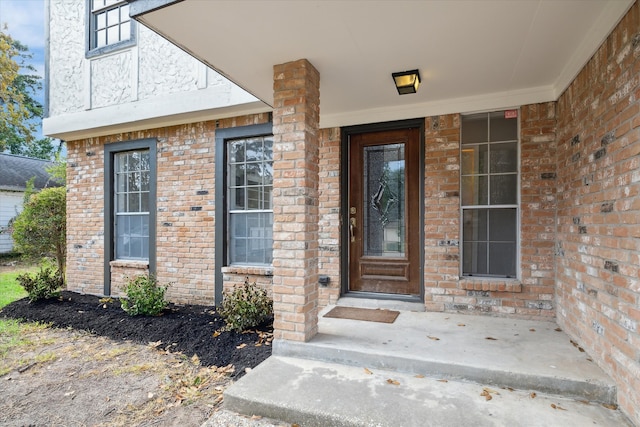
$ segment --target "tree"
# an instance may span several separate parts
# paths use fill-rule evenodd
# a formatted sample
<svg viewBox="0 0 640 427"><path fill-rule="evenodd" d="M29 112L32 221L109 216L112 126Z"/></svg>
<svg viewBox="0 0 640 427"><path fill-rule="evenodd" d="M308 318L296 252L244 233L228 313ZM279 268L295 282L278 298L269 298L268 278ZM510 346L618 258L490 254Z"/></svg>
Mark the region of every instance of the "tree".
<svg viewBox="0 0 640 427"><path fill-rule="evenodd" d="M35 68L27 62L32 57L27 46L14 39L5 32L6 28L0 31L0 153L8 149L13 154L18 154L41 158L50 159L54 151L51 139L47 138L36 140L34 135L36 131L36 120L42 117L43 113L42 105L35 99L36 93L42 89L41 77L35 74Z"/></svg>
<svg viewBox="0 0 640 427"><path fill-rule="evenodd" d="M60 278L64 281L65 273L66 249L66 187L56 187L54 188L46 188L31 195L23 210L16 218L13 224L13 238L17 249L27 256L35 259L50 256L56 258Z"/></svg>
<svg viewBox="0 0 640 427"><path fill-rule="evenodd" d="M49 174L52 180L63 186L67 185L66 184L66 160L62 158L60 152L56 152L55 159L52 165L46 168L47 173Z"/></svg>

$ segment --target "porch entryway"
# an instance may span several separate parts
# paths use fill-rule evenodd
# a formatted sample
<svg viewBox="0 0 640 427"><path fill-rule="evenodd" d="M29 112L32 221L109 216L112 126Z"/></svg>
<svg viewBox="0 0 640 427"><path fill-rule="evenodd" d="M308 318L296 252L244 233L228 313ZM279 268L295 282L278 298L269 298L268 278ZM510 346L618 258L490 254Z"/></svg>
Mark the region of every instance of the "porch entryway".
<svg viewBox="0 0 640 427"><path fill-rule="evenodd" d="M343 224L348 233L343 256L347 257L347 279L343 293L372 294L380 298L399 296L420 299L422 284L422 208L422 121L412 123L402 122L360 127L345 130L343 141L346 146L345 176L349 178L343 187L347 195Z"/></svg>
<svg viewBox="0 0 640 427"><path fill-rule="evenodd" d="M401 311L395 322L391 324L322 317L332 306L320 312L318 334L307 343L280 340L275 343L273 356L245 376L225 392L226 409L248 415L260 415L306 426L336 425L345 426L419 426L502 425L579 426L596 424L606 426L631 426L619 411L610 409L616 402L616 388L610 378L592 362L589 355L552 322L428 312Z"/></svg>

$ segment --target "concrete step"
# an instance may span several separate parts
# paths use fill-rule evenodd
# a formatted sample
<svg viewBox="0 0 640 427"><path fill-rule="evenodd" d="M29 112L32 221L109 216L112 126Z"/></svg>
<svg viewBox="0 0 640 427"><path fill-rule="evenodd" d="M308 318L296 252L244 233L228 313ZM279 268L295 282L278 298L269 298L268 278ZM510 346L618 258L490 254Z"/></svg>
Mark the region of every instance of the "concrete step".
<svg viewBox="0 0 640 427"><path fill-rule="evenodd" d="M451 380L471 381L485 385L525 390L608 404L616 404L616 389L612 380L552 322L547 322L437 313L420 313L403 311L393 324L388 324L341 319L320 318L320 333L309 342L274 341L274 355L322 361L347 365L387 370Z"/></svg>
<svg viewBox="0 0 640 427"><path fill-rule="evenodd" d="M467 426L561 426L566 427L592 425L621 427L632 425L619 411L608 409L599 404L540 394L532 395L530 390L515 390L466 382L449 380L380 369L369 364L350 366L307 359L272 356L225 391L225 409L247 415L258 415L306 427L321 426ZM209 427L218 425L213 420Z"/></svg>

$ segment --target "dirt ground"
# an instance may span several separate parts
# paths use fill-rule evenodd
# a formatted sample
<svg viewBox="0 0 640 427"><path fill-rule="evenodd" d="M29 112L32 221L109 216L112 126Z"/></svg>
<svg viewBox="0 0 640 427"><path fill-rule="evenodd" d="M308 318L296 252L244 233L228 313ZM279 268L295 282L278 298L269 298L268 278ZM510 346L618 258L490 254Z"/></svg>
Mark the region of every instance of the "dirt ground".
<svg viewBox="0 0 640 427"><path fill-rule="evenodd" d="M22 338L23 344L7 354L0 362L0 425L13 426L39 425L58 426L199 426L221 407L223 390L230 382L261 362L271 354L272 331L270 321L250 333L219 332L224 322L211 307L188 305L170 305L163 315L156 317L130 317L121 309L117 300L102 300L97 297L64 292L60 299L29 304L26 298L15 302L0 310L0 317L52 323L53 328L31 328Z"/></svg>

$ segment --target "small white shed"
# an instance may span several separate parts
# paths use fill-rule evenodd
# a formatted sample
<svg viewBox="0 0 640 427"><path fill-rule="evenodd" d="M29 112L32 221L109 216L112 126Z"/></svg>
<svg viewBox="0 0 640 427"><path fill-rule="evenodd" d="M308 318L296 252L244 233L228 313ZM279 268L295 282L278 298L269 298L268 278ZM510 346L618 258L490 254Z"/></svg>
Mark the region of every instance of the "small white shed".
<svg viewBox="0 0 640 427"><path fill-rule="evenodd" d="M26 184L29 179L35 176L34 187L37 189L59 185L51 179L46 171L46 167L50 166L51 162L43 160L7 154L0 154L0 230L5 230L11 220L21 212L23 205L24 194L26 189ZM0 254L12 252L13 247L13 241L10 233L3 231L0 235Z"/></svg>

